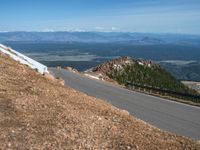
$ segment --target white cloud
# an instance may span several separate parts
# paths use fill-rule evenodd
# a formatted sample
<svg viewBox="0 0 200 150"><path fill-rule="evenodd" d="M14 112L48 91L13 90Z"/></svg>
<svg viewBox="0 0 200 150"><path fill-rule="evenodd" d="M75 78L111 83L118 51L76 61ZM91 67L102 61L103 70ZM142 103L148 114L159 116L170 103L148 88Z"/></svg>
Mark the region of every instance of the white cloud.
<svg viewBox="0 0 200 150"><path fill-rule="evenodd" d="M85 32L86 30L79 28L74 28L76 29L72 29L72 31L77 32Z"/></svg>
<svg viewBox="0 0 200 150"><path fill-rule="evenodd" d="M111 30L114 31L119 30L119 28L115 27L111 27Z"/></svg>
<svg viewBox="0 0 200 150"><path fill-rule="evenodd" d="M106 28L102 27L94 27L95 30L104 30Z"/></svg>
<svg viewBox="0 0 200 150"><path fill-rule="evenodd" d="M0 33L6 33L10 31L8 31L0 31Z"/></svg>
<svg viewBox="0 0 200 150"><path fill-rule="evenodd" d="M45 29L39 31L41 32L54 32L55 30L54 29L47 28Z"/></svg>

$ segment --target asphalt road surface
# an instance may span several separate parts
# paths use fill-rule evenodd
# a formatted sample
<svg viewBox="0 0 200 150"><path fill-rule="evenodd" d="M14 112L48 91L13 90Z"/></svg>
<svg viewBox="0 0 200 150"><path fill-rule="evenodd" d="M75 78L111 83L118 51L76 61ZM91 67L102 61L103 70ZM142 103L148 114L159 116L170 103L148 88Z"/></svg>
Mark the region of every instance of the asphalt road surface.
<svg viewBox="0 0 200 150"><path fill-rule="evenodd" d="M68 86L83 92L91 96L105 100L115 106L119 108L127 110L130 114L147 122L161 129L168 131L173 132L179 135L187 136L192 138L200 140L200 107L197 107L175 102L157 97L152 96L136 92L131 91L115 86L111 84L86 77L61 69L49 68L50 72L55 76L64 79L66 86Z"/></svg>

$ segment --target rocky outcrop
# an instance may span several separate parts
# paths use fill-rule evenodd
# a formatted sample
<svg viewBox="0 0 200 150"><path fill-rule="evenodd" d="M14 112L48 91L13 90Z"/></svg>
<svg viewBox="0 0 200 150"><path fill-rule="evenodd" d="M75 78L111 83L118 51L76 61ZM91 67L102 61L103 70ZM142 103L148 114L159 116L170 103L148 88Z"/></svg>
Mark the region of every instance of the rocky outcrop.
<svg viewBox="0 0 200 150"><path fill-rule="evenodd" d="M97 77L102 80L108 81L113 83L117 83L116 81L109 77L108 78L108 74L114 70L119 71L117 72L122 72L127 65L132 65L138 63L136 64L141 65L147 67L154 67L152 68L159 67L157 68L161 67L155 63L154 62L150 60L146 60L138 59L138 60L130 58L131 57L126 56L125 57L121 57L111 60L110 60L95 67L85 71L85 74L88 74Z"/></svg>
<svg viewBox="0 0 200 150"><path fill-rule="evenodd" d="M64 69L72 72L77 72L78 74L78 70L77 70L74 68L67 66L65 67L64 68Z"/></svg>
<svg viewBox="0 0 200 150"><path fill-rule="evenodd" d="M118 71L123 70L123 67L127 65L130 65L136 63L143 66L148 67L160 67L159 65L155 63L151 60L137 59L133 59L127 56L125 57L120 57L116 59L111 60L97 66L91 69L93 73L94 72L100 72L104 74L107 74L110 70L117 69Z"/></svg>
<svg viewBox="0 0 200 150"><path fill-rule="evenodd" d="M105 74L110 70L115 68L117 69L121 69L122 67L122 65L129 64L133 63L132 59L129 57L119 57L119 58L111 60L97 66L92 69L93 72L100 72Z"/></svg>
<svg viewBox="0 0 200 150"><path fill-rule="evenodd" d="M154 62L155 61L149 60L140 59L138 60L137 61L138 64L144 66L152 68L150 67L159 68L160 68L160 66Z"/></svg>

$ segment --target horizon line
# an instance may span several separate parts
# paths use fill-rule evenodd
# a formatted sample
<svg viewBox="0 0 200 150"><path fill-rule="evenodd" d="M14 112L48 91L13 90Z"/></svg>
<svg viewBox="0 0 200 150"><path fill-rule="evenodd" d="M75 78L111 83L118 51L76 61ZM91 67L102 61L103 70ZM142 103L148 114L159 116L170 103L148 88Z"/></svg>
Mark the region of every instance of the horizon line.
<svg viewBox="0 0 200 150"><path fill-rule="evenodd" d="M72 30L62 30L48 31L32 30L33 31L29 30L30 31L22 30L18 30L14 31L0 31L0 33L13 33L17 32L15 33L19 32L17 33L23 32L32 33L30 32L41 33L51 33L62 32L71 33L69 32L74 33L129 33L133 34L131 33L144 34L157 34L157 35L161 34L176 35L187 35L200 36L200 34L188 33L182 33L166 32L143 32L127 31L97 31L87 30L89 31L85 30L80 31Z"/></svg>

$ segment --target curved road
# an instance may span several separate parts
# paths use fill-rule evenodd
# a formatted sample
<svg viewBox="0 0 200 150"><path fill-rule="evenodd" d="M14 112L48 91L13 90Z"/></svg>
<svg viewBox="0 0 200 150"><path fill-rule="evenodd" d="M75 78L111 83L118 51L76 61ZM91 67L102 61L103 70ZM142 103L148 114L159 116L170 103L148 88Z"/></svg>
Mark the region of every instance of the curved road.
<svg viewBox="0 0 200 150"><path fill-rule="evenodd" d="M83 92L91 96L98 98L103 99L115 106L127 110L131 114L157 127L167 131L173 132L177 134L190 137L195 139L200 140L200 107L197 107L179 103L160 98L132 91L115 86L105 82L100 81L79 75L62 69L50 68L49 70L54 76L59 77L65 80L66 85Z"/></svg>

